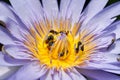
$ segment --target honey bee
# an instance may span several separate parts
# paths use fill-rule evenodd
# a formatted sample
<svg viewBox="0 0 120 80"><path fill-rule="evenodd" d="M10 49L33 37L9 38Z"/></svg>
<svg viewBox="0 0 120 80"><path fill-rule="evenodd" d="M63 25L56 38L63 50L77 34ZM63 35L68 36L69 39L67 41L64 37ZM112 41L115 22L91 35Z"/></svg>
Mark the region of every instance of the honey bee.
<svg viewBox="0 0 120 80"><path fill-rule="evenodd" d="M52 45L54 44L54 36L53 35L49 35L45 41L46 45L47 43L47 47L50 51Z"/></svg>
<svg viewBox="0 0 120 80"><path fill-rule="evenodd" d="M64 50L63 48L62 52L59 53L59 57L63 57L66 53L66 56L68 54L68 50Z"/></svg>
<svg viewBox="0 0 120 80"><path fill-rule="evenodd" d="M53 35L49 35L45 41L46 43L50 43L49 42L54 40L54 36Z"/></svg>
<svg viewBox="0 0 120 80"><path fill-rule="evenodd" d="M82 42L79 41L77 44L77 48L76 46L75 51L77 53L80 51L78 50L84 51L84 44L83 46Z"/></svg>
<svg viewBox="0 0 120 80"><path fill-rule="evenodd" d="M48 31L53 34L58 34L58 32L53 30Z"/></svg>
<svg viewBox="0 0 120 80"><path fill-rule="evenodd" d="M61 31L58 33L63 33L67 35L68 35L69 31Z"/></svg>
<svg viewBox="0 0 120 80"><path fill-rule="evenodd" d="M61 57L65 56L64 55L64 52L60 52L59 55Z"/></svg>
<svg viewBox="0 0 120 80"><path fill-rule="evenodd" d="M117 58L117 61L120 62L120 58Z"/></svg>
<svg viewBox="0 0 120 80"><path fill-rule="evenodd" d="M112 39L110 44L108 45L107 49L108 51L110 47L114 44L115 40L116 39Z"/></svg>
<svg viewBox="0 0 120 80"><path fill-rule="evenodd" d="M50 41L48 44L47 48L50 50L52 45L54 44L54 41Z"/></svg>

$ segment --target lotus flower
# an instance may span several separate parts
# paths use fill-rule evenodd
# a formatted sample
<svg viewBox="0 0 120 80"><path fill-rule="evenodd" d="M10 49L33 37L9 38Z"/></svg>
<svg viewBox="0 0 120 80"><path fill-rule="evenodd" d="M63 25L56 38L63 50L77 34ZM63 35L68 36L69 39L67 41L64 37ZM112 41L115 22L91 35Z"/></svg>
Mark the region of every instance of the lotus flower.
<svg viewBox="0 0 120 80"><path fill-rule="evenodd" d="M120 33L120 21L116 21L116 16L120 15L120 1L117 2L107 7L105 7L108 1L109 0L91 0L87 7L83 8L86 0L61 0L59 7L57 1L58 0L42 0L42 3L38 0L10 0L11 6L0 1L0 21L1 25L0 30L0 43L3 44L2 49L0 53L0 80L89 80L120 80L120 76L117 75L120 74L120 39L119 41L120 36L119 31Z"/></svg>

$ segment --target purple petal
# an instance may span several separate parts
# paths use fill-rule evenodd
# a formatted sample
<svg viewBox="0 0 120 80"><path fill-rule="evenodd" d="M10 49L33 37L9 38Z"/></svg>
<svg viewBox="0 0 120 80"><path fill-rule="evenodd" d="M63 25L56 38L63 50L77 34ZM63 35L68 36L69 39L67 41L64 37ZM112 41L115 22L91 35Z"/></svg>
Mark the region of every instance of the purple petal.
<svg viewBox="0 0 120 80"><path fill-rule="evenodd" d="M120 40L117 40L115 43L115 48L110 51L112 53L114 53L119 54L120 52Z"/></svg>
<svg viewBox="0 0 120 80"><path fill-rule="evenodd" d="M22 38L21 33L19 28L21 27L15 22L11 19L7 17L6 17L1 18L0 16L0 20L1 20L5 23L6 27L14 37L18 38L20 41ZM23 31L25 31L24 28Z"/></svg>
<svg viewBox="0 0 120 80"><path fill-rule="evenodd" d="M48 74L47 74L40 78L40 80L72 80L71 76L70 76L63 70L55 71L54 69L50 69L52 70L49 70Z"/></svg>
<svg viewBox="0 0 120 80"><path fill-rule="evenodd" d="M93 17L103 9L108 1L109 0L91 0L90 2L83 12L83 17L85 17L84 25L86 23Z"/></svg>
<svg viewBox="0 0 120 80"><path fill-rule="evenodd" d="M48 74L43 75L45 76L40 77L40 80L53 80L50 70L46 73Z"/></svg>
<svg viewBox="0 0 120 80"><path fill-rule="evenodd" d="M120 78L120 76L118 76L114 74L109 73L104 71L98 70L89 70L85 69L87 70L82 69L78 69L79 72L90 78L93 78L90 80L119 80Z"/></svg>
<svg viewBox="0 0 120 80"><path fill-rule="evenodd" d="M90 33L92 30L92 33L98 33L102 31L103 30L113 22L116 18L113 18L116 16L120 14L120 7L119 9L120 5L120 2L116 2L118 3L115 3L106 8L100 12L90 20L87 24L88 25L84 25L82 26L83 30L87 28L87 30L88 28Z"/></svg>
<svg viewBox="0 0 120 80"><path fill-rule="evenodd" d="M7 55L4 56L5 61L13 66L13 65L17 66L24 65L30 62L30 60L26 60L18 59L13 58Z"/></svg>
<svg viewBox="0 0 120 80"><path fill-rule="evenodd" d="M104 70L104 71L116 74L120 74L120 70ZM120 64L119 63L119 65L120 65Z"/></svg>
<svg viewBox="0 0 120 80"><path fill-rule="evenodd" d="M41 20L42 18L41 14L42 14L41 8L41 4L40 4L39 0L10 0L10 1L12 5L15 10L15 11L21 19L21 20L25 22L25 24L29 26L30 28L31 22L32 20L33 22Z"/></svg>
<svg viewBox="0 0 120 80"><path fill-rule="evenodd" d="M109 49L109 50L104 49L106 50L102 49L104 50L99 50L102 51L104 53L105 52L106 53L107 52L115 54L118 54L119 56L120 52L120 40L119 39L115 41L113 45L112 44L110 48Z"/></svg>
<svg viewBox="0 0 120 80"><path fill-rule="evenodd" d="M100 52L102 53L97 52L99 53L89 55L92 57L90 57L90 61L94 62L105 63L115 63L119 61L117 60L120 56L120 55L119 55L112 53L102 52L104 53Z"/></svg>
<svg viewBox="0 0 120 80"><path fill-rule="evenodd" d="M15 63L13 63L17 60L14 59L12 61L10 57L6 57L8 58L6 59L14 62L10 63L9 62L5 60L6 55L4 53L0 52L0 65L3 66L19 66L21 64L17 64L21 62ZM24 62L23 61L23 63L24 63Z"/></svg>
<svg viewBox="0 0 120 80"><path fill-rule="evenodd" d="M5 16L10 18L14 20L16 20L16 19L13 13L10 8L11 8L10 5L6 4L7 3L0 2L0 16Z"/></svg>
<svg viewBox="0 0 120 80"><path fill-rule="evenodd" d="M27 60L32 59L32 55L29 54L31 53L27 53L27 51L23 46L11 45L5 45L4 48L5 52L16 59L29 59Z"/></svg>
<svg viewBox="0 0 120 80"><path fill-rule="evenodd" d="M112 39L115 39L115 34L114 33L112 34L103 34L97 37L96 38L93 42L95 42L97 45L97 49L104 48L108 48L109 44L110 45L112 41Z"/></svg>
<svg viewBox="0 0 120 80"><path fill-rule="evenodd" d="M72 70L67 69L69 70L65 70L59 69L60 70L52 69L48 72L49 73L40 78L40 80L86 80L84 76L83 78L83 74L82 76L76 69L70 69Z"/></svg>
<svg viewBox="0 0 120 80"><path fill-rule="evenodd" d="M80 15L82 10L85 2L85 0L71 0L67 10L66 10L67 13L63 15L66 15L67 18L69 18L72 17L72 20L74 24L74 22L78 22L79 19L80 18ZM62 8L64 8L64 6L63 7L61 2L61 6L62 6ZM65 1L65 0L62 0L62 1ZM65 5L65 6L67 6ZM67 0L66 1L67 1Z"/></svg>
<svg viewBox="0 0 120 80"><path fill-rule="evenodd" d="M109 31L109 33L115 33L116 35L116 39L120 38L120 33L119 35L120 29L120 21L118 21L112 24L106 29L105 30L105 31Z"/></svg>
<svg viewBox="0 0 120 80"><path fill-rule="evenodd" d="M60 14L64 20L65 17L66 18L67 11L71 2L71 0L61 0L60 7Z"/></svg>
<svg viewBox="0 0 120 80"><path fill-rule="evenodd" d="M46 67L41 65L41 67L39 62L38 62L32 62L29 64L25 65L18 70L14 75L7 79L10 80L35 80L46 74L47 70Z"/></svg>
<svg viewBox="0 0 120 80"><path fill-rule="evenodd" d="M19 68L20 67L10 67L0 66L0 80L6 80L6 78L7 78L16 72Z"/></svg>
<svg viewBox="0 0 120 80"><path fill-rule="evenodd" d="M87 80L85 77L74 68L66 73L68 73L68 74L72 79L73 80ZM63 80L64 80L64 79L63 78Z"/></svg>
<svg viewBox="0 0 120 80"><path fill-rule="evenodd" d="M5 44L5 45L8 44L15 44L14 40L18 40L12 36L6 29L0 26L0 43Z"/></svg>
<svg viewBox="0 0 120 80"><path fill-rule="evenodd" d="M91 61L86 64L88 65L83 68L88 69L94 69L107 70L120 70L120 66L119 68L118 66L106 63L94 62Z"/></svg>
<svg viewBox="0 0 120 80"><path fill-rule="evenodd" d="M57 0L42 0L43 4L43 7L48 19L51 19L55 17L55 19L58 15L58 7Z"/></svg>

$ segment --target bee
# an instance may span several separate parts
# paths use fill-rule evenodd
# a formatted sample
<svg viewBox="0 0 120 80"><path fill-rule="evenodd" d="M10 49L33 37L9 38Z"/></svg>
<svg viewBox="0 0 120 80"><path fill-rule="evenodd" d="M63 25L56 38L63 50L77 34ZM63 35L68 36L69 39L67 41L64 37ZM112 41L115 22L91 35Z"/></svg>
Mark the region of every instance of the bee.
<svg viewBox="0 0 120 80"><path fill-rule="evenodd" d="M108 45L107 49L108 51L110 47L114 44L115 40L116 39L112 39L110 44Z"/></svg>
<svg viewBox="0 0 120 80"><path fill-rule="evenodd" d="M120 62L120 58L117 58L117 61Z"/></svg>
<svg viewBox="0 0 120 80"><path fill-rule="evenodd" d="M0 21L0 25L4 27L6 27L6 24L2 21Z"/></svg>
<svg viewBox="0 0 120 80"><path fill-rule="evenodd" d="M68 35L69 31L60 31L59 33L63 34L61 33L63 33L67 35Z"/></svg>
<svg viewBox="0 0 120 80"><path fill-rule="evenodd" d="M47 47L50 51L52 45L54 44L54 36L53 35L49 35L45 41L46 45L47 43Z"/></svg>
<svg viewBox="0 0 120 80"><path fill-rule="evenodd" d="M60 52L59 55L61 57L63 57L65 53L64 52Z"/></svg>
<svg viewBox="0 0 120 80"><path fill-rule="evenodd" d="M47 45L49 42L54 40L54 36L53 35L49 35L46 40L47 41L45 41Z"/></svg>
<svg viewBox="0 0 120 80"><path fill-rule="evenodd" d="M84 44L83 46L82 42L79 41L77 44L77 48L76 46L75 51L77 53L80 51L78 50L84 51Z"/></svg>
<svg viewBox="0 0 120 80"><path fill-rule="evenodd" d="M57 34L56 35L59 33L56 31L52 30L48 31L53 34Z"/></svg>
<svg viewBox="0 0 120 80"><path fill-rule="evenodd" d="M50 41L48 44L47 48L50 50L52 45L54 44L54 41Z"/></svg>
<svg viewBox="0 0 120 80"><path fill-rule="evenodd" d="M59 53L59 57L63 57L66 53L66 56L68 54L68 50L65 51L63 48L62 52Z"/></svg>
<svg viewBox="0 0 120 80"><path fill-rule="evenodd" d="M82 45L81 48L82 51L84 51L84 45Z"/></svg>

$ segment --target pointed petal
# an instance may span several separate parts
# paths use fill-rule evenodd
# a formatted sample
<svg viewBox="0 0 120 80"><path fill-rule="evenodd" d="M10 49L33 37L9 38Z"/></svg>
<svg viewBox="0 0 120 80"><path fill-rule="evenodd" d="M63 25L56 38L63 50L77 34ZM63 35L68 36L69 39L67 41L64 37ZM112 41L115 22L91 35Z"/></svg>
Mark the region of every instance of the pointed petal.
<svg viewBox="0 0 120 80"><path fill-rule="evenodd" d="M5 44L15 44L15 42L13 41L18 40L12 36L6 29L0 26L0 43Z"/></svg>
<svg viewBox="0 0 120 80"><path fill-rule="evenodd" d="M6 80L6 78L7 78L15 73L19 68L20 67L10 67L0 66L0 80Z"/></svg>
<svg viewBox="0 0 120 80"><path fill-rule="evenodd" d="M64 79L68 80L72 80L71 76L69 75L64 71L62 71L62 80L66 80Z"/></svg>
<svg viewBox="0 0 120 80"><path fill-rule="evenodd" d="M120 74L120 70L104 70L104 71L116 74ZM120 64L119 63L119 65L120 65Z"/></svg>
<svg viewBox="0 0 120 80"><path fill-rule="evenodd" d="M119 9L120 5L120 2L116 2L118 3L115 3L109 6L100 12L90 20L87 24L88 25L84 25L82 26L83 30L82 28L83 31L85 27L86 30L86 28L89 29L89 32L93 31L91 32L94 33L92 32L96 33L100 33L102 31L114 21L115 21L116 17L115 19L114 17L120 14L120 7Z"/></svg>
<svg viewBox="0 0 120 80"><path fill-rule="evenodd" d="M94 69L107 70L120 70L120 66L119 68L118 66L106 63L94 62L90 61L92 62L87 63L87 66L83 68L88 69Z"/></svg>
<svg viewBox="0 0 120 80"><path fill-rule="evenodd" d="M31 25L31 21L33 21L33 22L41 20L42 18L41 13L42 15L42 9L40 8L42 8L39 0L10 0L10 1L12 5L15 10L15 11L21 19L21 20L25 22L25 24L30 26Z"/></svg>
<svg viewBox="0 0 120 80"><path fill-rule="evenodd" d="M97 49L103 48L107 49L105 48L109 48L108 47L111 43L114 38L115 40L115 36L117 36L113 33L114 34L103 34L97 37L96 38L93 42L95 42L97 45Z"/></svg>
<svg viewBox="0 0 120 80"><path fill-rule="evenodd" d="M65 18L66 16L67 11L71 2L71 0L61 0L60 7L60 14L62 18Z"/></svg>
<svg viewBox="0 0 120 80"><path fill-rule="evenodd" d="M47 73L48 74L43 75L45 76L40 77L40 80L53 80L50 69Z"/></svg>
<svg viewBox="0 0 120 80"><path fill-rule="evenodd" d="M55 17L55 19L58 15L58 7L57 0L42 0L43 4L43 7L48 19L51 19Z"/></svg>
<svg viewBox="0 0 120 80"><path fill-rule="evenodd" d="M24 64L28 62L30 61L21 60L18 60L13 58L9 56L4 53L0 52L0 65L3 66L19 66Z"/></svg>
<svg viewBox="0 0 120 80"><path fill-rule="evenodd" d="M5 23L6 28L8 29L13 36L20 40L22 39L22 38L20 31L19 27L20 29L20 27L16 22L11 19L7 17L0 17L0 20Z"/></svg>
<svg viewBox="0 0 120 80"><path fill-rule="evenodd" d="M68 75L71 76L72 80L87 80L82 74L81 76L81 72L80 74L74 67L73 69L66 73L70 74Z"/></svg>
<svg viewBox="0 0 120 80"><path fill-rule="evenodd" d="M6 4L7 3L0 2L0 16L5 16L10 18L14 20L15 20L15 17L13 13L10 8L11 8L10 5Z"/></svg>
<svg viewBox="0 0 120 80"><path fill-rule="evenodd" d="M116 22L112 24L104 30L107 31L110 33L115 33L116 35L116 39L120 38L120 33L119 35L120 29L120 21L116 21Z"/></svg>
<svg viewBox="0 0 120 80"><path fill-rule="evenodd" d="M120 55L119 55L112 53L102 52L104 53L100 52L102 53L91 54L91 59L89 60L93 62L106 63L113 63L118 62L118 58L120 58Z"/></svg>
<svg viewBox="0 0 120 80"><path fill-rule="evenodd" d="M83 12L83 15L85 18L84 24L88 22L89 20L103 9L108 1L109 0L91 0L87 7L86 8Z"/></svg>
<svg viewBox="0 0 120 80"><path fill-rule="evenodd" d="M105 49L107 48L100 50L100 51L104 53L111 53L117 55L119 55L120 53L120 40L119 39L115 41L109 48L110 49Z"/></svg>
<svg viewBox="0 0 120 80"><path fill-rule="evenodd" d="M26 65L25 65L18 70L14 75L7 79L10 80L15 80L13 79L18 80L35 80L39 78L45 74L46 74L47 69L46 68L46 67L41 65L41 67L39 62L38 62L32 62L30 63ZM29 75L29 76L28 77L28 75Z"/></svg>
<svg viewBox="0 0 120 80"><path fill-rule="evenodd" d="M73 24L74 22L78 22L78 21L80 17L81 12L83 8L85 1L86 0L71 0L71 1L68 8L66 16L68 17L66 18L70 18L72 15ZM64 8L64 7L63 6L63 8Z"/></svg>
<svg viewBox="0 0 120 80"><path fill-rule="evenodd" d="M26 50L25 49L23 46L11 45L5 45L4 48L5 52L12 57L16 59L31 59L32 56L28 53L23 51L28 51Z"/></svg>
<svg viewBox="0 0 120 80"><path fill-rule="evenodd" d="M110 53L119 54L120 52L120 40L116 40L118 41L115 41L115 45L113 49L110 50Z"/></svg>

